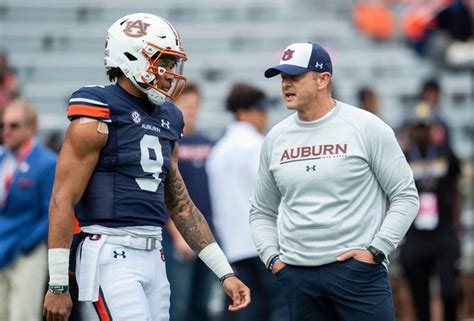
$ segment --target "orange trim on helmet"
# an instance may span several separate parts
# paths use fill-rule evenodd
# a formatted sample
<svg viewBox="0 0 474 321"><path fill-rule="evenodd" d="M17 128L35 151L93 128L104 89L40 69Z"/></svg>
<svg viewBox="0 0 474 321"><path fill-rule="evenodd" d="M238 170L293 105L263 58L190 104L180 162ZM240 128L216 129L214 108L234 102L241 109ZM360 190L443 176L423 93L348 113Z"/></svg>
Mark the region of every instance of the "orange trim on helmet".
<svg viewBox="0 0 474 321"><path fill-rule="evenodd" d="M75 105L69 105L67 115L68 117L75 116L88 116L96 118L110 118L110 110L109 108L97 107L87 106L89 105L73 104Z"/></svg>

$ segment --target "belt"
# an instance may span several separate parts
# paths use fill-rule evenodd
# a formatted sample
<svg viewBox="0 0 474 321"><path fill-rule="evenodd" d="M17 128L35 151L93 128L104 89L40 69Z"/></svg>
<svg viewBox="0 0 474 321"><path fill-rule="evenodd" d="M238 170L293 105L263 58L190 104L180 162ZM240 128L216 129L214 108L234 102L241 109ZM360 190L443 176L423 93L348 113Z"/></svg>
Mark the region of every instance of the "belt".
<svg viewBox="0 0 474 321"><path fill-rule="evenodd" d="M122 236L111 235L107 235L106 243L121 245L135 249L151 251L161 246L160 240L154 237L136 237L128 235ZM90 235L93 237L95 235Z"/></svg>

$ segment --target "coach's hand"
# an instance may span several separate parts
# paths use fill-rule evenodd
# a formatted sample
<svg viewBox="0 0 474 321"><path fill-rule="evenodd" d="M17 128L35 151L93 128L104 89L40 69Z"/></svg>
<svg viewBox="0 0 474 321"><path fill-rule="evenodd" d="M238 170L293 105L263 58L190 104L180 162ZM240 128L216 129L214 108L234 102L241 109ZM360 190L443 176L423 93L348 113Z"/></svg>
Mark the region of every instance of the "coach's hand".
<svg viewBox="0 0 474 321"><path fill-rule="evenodd" d="M236 277L232 276L225 279L222 286L227 295L232 299L233 303L228 307L229 311L237 311L242 309L246 307L251 302L250 293L250 289Z"/></svg>
<svg viewBox="0 0 474 321"><path fill-rule="evenodd" d="M358 261L359 261L371 264L377 264L374 260L372 254L367 250L358 249L354 249L347 252L338 256L336 259L338 260L336 261L345 261L352 258Z"/></svg>
<svg viewBox="0 0 474 321"><path fill-rule="evenodd" d="M47 319L47 321L67 321L71 313L72 307L72 301L69 292L61 294L54 294L48 291L46 294L44 304L43 310L43 314Z"/></svg>
<svg viewBox="0 0 474 321"><path fill-rule="evenodd" d="M276 274L279 271L285 267L286 267L286 264L281 261L282 260L277 259L273 266L272 270L272 274Z"/></svg>

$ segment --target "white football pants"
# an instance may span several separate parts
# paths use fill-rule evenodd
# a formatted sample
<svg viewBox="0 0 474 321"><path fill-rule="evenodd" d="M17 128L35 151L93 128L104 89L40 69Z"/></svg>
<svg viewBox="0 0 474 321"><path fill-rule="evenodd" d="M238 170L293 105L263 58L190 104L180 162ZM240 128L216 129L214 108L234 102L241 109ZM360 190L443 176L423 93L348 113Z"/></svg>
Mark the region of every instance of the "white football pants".
<svg viewBox="0 0 474 321"><path fill-rule="evenodd" d="M99 285L99 300L95 302L80 302L81 320L86 321L169 321L170 287L166 274L164 258L161 246L151 251L134 249L120 245L105 243L100 252L98 262L98 273L97 278ZM79 282L81 275L80 262L82 246L78 246L76 276Z"/></svg>

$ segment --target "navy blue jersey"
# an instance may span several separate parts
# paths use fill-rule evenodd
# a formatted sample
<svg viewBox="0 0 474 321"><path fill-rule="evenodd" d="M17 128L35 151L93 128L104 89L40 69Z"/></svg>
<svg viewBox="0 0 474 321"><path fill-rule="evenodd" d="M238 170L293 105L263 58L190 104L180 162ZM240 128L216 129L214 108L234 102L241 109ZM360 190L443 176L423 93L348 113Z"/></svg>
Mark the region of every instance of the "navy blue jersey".
<svg viewBox="0 0 474 321"><path fill-rule="evenodd" d="M118 85L94 86L84 87L73 93L69 102L68 116L71 120L81 116L91 117L108 123L109 132L107 142L100 154L98 162L83 196L75 208L76 215L81 226L96 224L109 227L140 226L145 225L164 226L168 217L164 202L164 181L171 168L171 155L176 141L180 138L184 124L182 114L174 104L167 102L160 106L155 106L147 100L136 97L128 93Z"/></svg>

